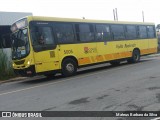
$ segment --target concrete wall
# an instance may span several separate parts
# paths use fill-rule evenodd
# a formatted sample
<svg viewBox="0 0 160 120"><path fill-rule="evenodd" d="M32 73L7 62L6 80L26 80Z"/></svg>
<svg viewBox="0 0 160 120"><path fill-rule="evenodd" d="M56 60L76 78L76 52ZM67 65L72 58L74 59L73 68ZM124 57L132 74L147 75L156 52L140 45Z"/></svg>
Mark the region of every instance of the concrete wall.
<svg viewBox="0 0 160 120"><path fill-rule="evenodd" d="M0 25L11 25L16 21L19 19L20 19L26 16L32 15L32 13L28 13L18 12L1 12L0 10Z"/></svg>

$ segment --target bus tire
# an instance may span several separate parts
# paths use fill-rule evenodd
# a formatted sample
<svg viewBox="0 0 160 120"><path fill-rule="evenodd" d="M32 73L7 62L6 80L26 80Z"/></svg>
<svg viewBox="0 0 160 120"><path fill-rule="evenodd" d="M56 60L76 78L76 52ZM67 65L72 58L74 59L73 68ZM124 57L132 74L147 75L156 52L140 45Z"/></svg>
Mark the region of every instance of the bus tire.
<svg viewBox="0 0 160 120"><path fill-rule="evenodd" d="M132 54L132 57L126 61L128 61L128 63L136 63L140 61L140 51L137 49L135 49Z"/></svg>
<svg viewBox="0 0 160 120"><path fill-rule="evenodd" d="M120 61L112 61L109 63L113 66L117 66L120 65Z"/></svg>
<svg viewBox="0 0 160 120"><path fill-rule="evenodd" d="M71 76L76 74L77 70L77 65L76 61L70 58L67 58L63 60L62 65L62 75L66 77Z"/></svg>

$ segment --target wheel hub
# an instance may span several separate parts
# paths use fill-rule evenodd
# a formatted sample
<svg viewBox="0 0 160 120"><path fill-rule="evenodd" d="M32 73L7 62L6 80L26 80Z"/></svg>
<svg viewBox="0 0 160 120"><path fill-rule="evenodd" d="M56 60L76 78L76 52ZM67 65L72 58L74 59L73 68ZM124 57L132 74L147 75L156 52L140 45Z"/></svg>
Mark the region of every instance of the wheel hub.
<svg viewBox="0 0 160 120"><path fill-rule="evenodd" d="M67 71L72 72L74 71L74 65L70 63L66 65L66 67Z"/></svg>

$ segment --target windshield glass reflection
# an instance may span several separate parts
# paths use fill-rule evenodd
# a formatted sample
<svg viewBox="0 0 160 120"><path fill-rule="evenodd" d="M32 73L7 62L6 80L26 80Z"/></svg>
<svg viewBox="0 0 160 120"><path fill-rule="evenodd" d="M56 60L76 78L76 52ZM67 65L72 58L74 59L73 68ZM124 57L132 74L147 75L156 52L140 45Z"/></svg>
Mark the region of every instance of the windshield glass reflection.
<svg viewBox="0 0 160 120"><path fill-rule="evenodd" d="M17 59L22 58L29 54L29 47L28 34L28 30L26 29L22 29L24 30L20 30L12 34L12 57L13 59Z"/></svg>

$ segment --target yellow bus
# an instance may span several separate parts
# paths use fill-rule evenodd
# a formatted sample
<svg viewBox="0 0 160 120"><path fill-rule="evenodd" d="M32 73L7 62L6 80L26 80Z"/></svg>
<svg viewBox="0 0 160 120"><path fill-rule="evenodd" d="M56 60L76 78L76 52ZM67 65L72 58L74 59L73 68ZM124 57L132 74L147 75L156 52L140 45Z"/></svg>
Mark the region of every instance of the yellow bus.
<svg viewBox="0 0 160 120"><path fill-rule="evenodd" d="M48 76L53 76L57 73L62 73L63 76L70 76L76 74L77 70L82 67L85 66L108 62L114 65L118 65L122 60L126 60L130 63L135 63L140 61L140 57L144 55L152 54L157 52L157 41L155 27L154 23L130 22L111 21L101 20L73 19L69 18L42 17L36 16L28 16L17 21L11 26L12 36L12 53L13 67L15 72L21 75L26 76L32 76L36 75L41 74Z"/></svg>

